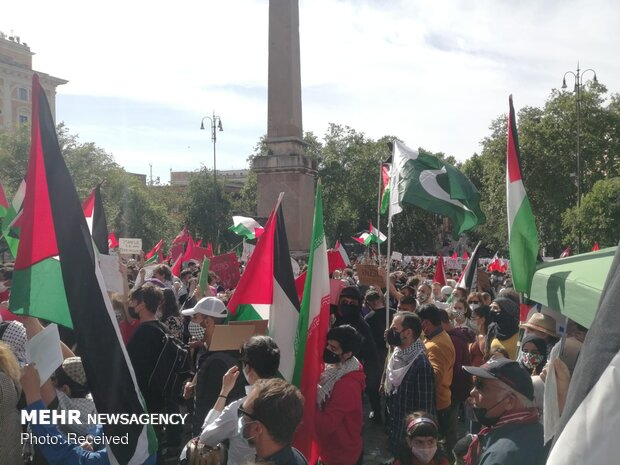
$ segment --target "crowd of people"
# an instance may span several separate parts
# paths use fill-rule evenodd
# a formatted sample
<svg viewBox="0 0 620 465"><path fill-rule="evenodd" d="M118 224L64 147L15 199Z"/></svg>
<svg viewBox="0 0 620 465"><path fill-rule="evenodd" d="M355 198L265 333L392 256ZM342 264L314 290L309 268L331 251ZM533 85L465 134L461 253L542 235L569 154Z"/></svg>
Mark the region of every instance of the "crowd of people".
<svg viewBox="0 0 620 465"><path fill-rule="evenodd" d="M385 438L382 457L398 465L495 464L544 464L548 452L543 439L544 390L547 373L554 370L560 412L586 329L571 321L563 338L558 332L558 323L549 314L535 313L520 325L520 298L504 275L497 274L483 293L459 287L449 272L446 283L433 282L433 270L398 267L388 277L380 266L388 288L377 288L360 283L354 266L332 274L344 283L334 301L323 356L324 366L317 388L317 410L314 428L320 463L327 465L358 465L364 463L365 422L373 423ZM131 260L119 265L125 276L126 292L110 296L123 341L149 413L187 413L186 425L154 425L160 448L149 463L190 463L198 444L212 450L225 448L227 465L266 462L282 465L309 463L292 445L296 429L302 420L304 399L299 390L279 377L280 349L269 335L253 335L236 350L209 350L216 326L228 324L229 314L226 305L234 289L224 289L216 273L210 272L206 288L199 288L200 265L191 261L176 277L166 263L156 266L148 277L140 261ZM95 436L102 434L100 425L21 425L20 410L77 409L84 418L96 411L82 362L70 330L61 331L63 362L49 379L40 381L37 367L27 363L24 344L47 324L31 317L19 317L7 310L13 273L10 263L0 267L0 435L1 463L18 465L23 463L58 464L110 463L105 447L98 447L91 441L73 446L63 439L69 432ZM191 355L191 372L173 397L165 396L149 382L167 334L186 345ZM59 443L43 445L21 440L24 431L34 436L50 434L60 437Z"/></svg>

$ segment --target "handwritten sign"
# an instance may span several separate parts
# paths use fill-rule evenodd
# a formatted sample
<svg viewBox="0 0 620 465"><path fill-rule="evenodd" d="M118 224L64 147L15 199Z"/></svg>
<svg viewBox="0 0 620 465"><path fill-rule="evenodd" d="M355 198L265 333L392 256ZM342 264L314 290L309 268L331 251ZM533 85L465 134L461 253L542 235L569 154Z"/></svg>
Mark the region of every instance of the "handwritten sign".
<svg viewBox="0 0 620 465"><path fill-rule="evenodd" d="M119 238L119 253L128 255L133 254L140 254L142 250L142 238Z"/></svg>
<svg viewBox="0 0 620 465"><path fill-rule="evenodd" d="M381 277L378 272L378 265L356 265L356 269L360 283L365 285L374 286L380 289L386 285L385 281Z"/></svg>
<svg viewBox="0 0 620 465"><path fill-rule="evenodd" d="M231 289L235 288L240 278L239 265L235 252L213 257L210 262L210 270L216 273L220 278L220 283L227 289Z"/></svg>

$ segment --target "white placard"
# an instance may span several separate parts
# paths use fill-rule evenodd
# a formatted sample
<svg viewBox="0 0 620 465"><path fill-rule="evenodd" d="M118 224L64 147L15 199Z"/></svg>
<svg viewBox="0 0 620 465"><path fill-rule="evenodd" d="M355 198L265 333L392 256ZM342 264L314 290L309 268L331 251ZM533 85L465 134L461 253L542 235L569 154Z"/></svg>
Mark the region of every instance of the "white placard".
<svg viewBox="0 0 620 465"><path fill-rule="evenodd" d="M142 238L119 238L119 253L124 254L140 254L142 250Z"/></svg>
<svg viewBox="0 0 620 465"><path fill-rule="evenodd" d="M99 263L102 275L108 291L122 294L124 293L123 276L119 270L119 257L115 255L109 255L99 254Z"/></svg>
<svg viewBox="0 0 620 465"><path fill-rule="evenodd" d="M392 260L402 261L403 260L403 256L402 253L394 251L393 250L391 257Z"/></svg>
<svg viewBox="0 0 620 465"><path fill-rule="evenodd" d="M41 386L47 380L62 363L63 359L58 328L56 324L49 324L46 328L26 342L26 355L28 363L35 363L40 376Z"/></svg>

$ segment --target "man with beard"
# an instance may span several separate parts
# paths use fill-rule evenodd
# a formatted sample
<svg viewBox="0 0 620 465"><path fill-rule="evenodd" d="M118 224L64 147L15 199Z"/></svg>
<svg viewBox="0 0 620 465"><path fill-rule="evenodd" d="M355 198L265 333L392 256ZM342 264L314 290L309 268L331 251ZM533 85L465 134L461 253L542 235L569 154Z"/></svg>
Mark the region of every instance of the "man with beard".
<svg viewBox="0 0 620 465"><path fill-rule="evenodd" d="M360 292L356 286L348 286L343 289L340 294L334 327L348 324L355 328L362 338L362 342L358 357L359 361L363 364L364 370L366 377L366 390L372 409L370 416L375 422L381 422L381 412L379 388L381 380L382 370L383 366L379 364L377 349L370 327L363 317L361 312L362 308L362 297Z"/></svg>

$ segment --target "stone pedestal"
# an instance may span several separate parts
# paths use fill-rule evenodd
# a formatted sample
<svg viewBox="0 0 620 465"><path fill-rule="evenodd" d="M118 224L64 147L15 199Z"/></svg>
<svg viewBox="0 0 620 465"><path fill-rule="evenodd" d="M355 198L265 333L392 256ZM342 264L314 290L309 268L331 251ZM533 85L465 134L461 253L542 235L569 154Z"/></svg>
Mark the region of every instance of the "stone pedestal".
<svg viewBox="0 0 620 465"><path fill-rule="evenodd" d="M285 193L282 203L287 233L289 248L291 252L307 252L310 246L314 208L315 179L317 174L316 165L312 160L302 154L283 154L281 150L278 155L259 156L254 158L251 168L257 173L257 214L260 218L269 216L281 191ZM297 141L280 140L276 145L283 149L287 144L291 150Z"/></svg>

